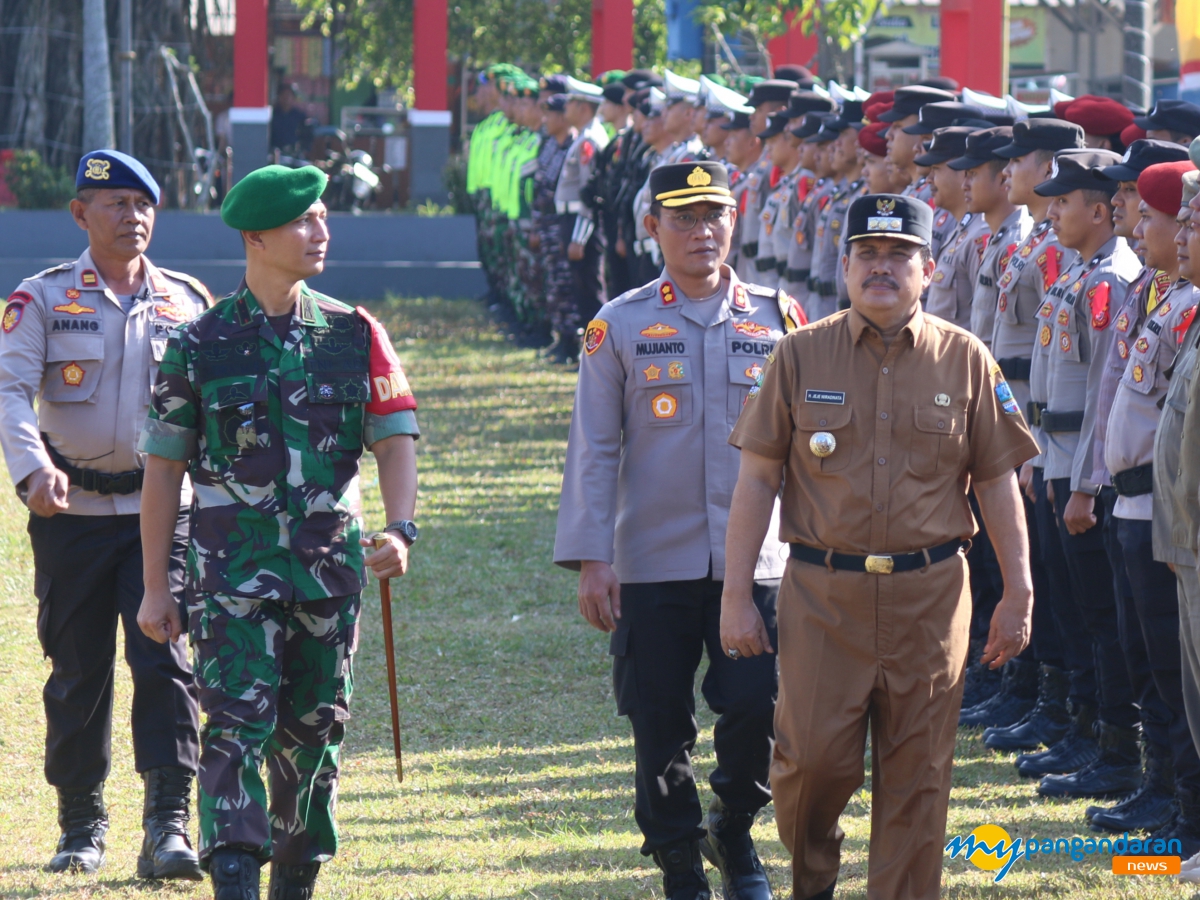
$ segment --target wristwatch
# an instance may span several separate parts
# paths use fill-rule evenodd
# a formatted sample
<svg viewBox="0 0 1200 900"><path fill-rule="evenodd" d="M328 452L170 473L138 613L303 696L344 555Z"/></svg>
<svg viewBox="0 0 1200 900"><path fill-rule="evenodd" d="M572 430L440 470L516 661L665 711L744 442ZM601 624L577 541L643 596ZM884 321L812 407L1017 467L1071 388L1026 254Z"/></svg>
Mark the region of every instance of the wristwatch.
<svg viewBox="0 0 1200 900"><path fill-rule="evenodd" d="M398 534L407 541L409 545L415 543L419 535L419 529L415 522L411 520L398 520L388 524L384 530L388 532L393 532Z"/></svg>

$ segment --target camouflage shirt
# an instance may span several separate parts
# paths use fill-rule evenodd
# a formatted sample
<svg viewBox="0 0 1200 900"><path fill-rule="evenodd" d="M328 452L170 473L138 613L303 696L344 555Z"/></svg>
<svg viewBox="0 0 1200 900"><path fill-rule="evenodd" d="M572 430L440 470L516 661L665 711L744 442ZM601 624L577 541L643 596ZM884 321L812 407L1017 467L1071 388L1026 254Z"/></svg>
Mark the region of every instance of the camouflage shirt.
<svg viewBox="0 0 1200 900"><path fill-rule="evenodd" d="M384 329L361 308L356 310L303 287L286 339L282 341L246 285L194 320L173 330L162 360L139 450L168 459L189 461L194 490L187 589L253 598L303 601L357 593L365 584L359 487L359 458L374 442L396 434L418 435L413 396Z"/></svg>

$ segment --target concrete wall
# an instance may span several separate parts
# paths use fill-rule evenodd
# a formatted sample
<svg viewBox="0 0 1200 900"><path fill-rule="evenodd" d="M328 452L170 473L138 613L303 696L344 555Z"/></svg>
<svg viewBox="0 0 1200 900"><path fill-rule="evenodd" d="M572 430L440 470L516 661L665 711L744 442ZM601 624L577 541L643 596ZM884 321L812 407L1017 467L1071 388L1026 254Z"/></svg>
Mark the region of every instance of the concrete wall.
<svg viewBox="0 0 1200 900"><path fill-rule="evenodd" d="M333 213L329 217L331 238L325 271L309 283L313 288L339 299L354 301L380 298L388 292L403 296L477 297L486 291L486 282L477 259L474 219L468 215L432 218L404 215L353 215ZM240 236L223 224L217 215L162 210L158 216L148 256L157 264L199 277L216 296L235 290L245 267ZM0 298L11 292L24 277L56 264L76 258L87 246L86 236L65 211L0 211Z"/></svg>

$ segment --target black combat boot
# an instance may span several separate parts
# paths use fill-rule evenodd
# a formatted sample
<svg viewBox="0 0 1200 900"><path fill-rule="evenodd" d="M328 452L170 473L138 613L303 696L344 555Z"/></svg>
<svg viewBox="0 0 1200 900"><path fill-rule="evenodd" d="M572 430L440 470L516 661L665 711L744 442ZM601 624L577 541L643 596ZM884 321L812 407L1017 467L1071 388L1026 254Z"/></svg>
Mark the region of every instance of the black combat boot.
<svg viewBox="0 0 1200 900"><path fill-rule="evenodd" d="M721 874L725 900L773 900L773 895L764 869L756 853L750 834L754 813L735 813L728 809L720 798L714 798L703 826L708 832L700 842L701 853Z"/></svg>
<svg viewBox="0 0 1200 900"><path fill-rule="evenodd" d="M313 900L315 883L321 864L317 862L295 865L278 865L273 862L271 868L268 892L268 900Z"/></svg>
<svg viewBox="0 0 1200 900"><path fill-rule="evenodd" d="M1167 844L1161 855L1179 856L1185 861L1200 852L1200 792L1191 786L1177 785L1176 792L1176 808L1172 820L1166 825L1151 834L1149 840L1163 840ZM1143 852L1149 855L1158 855L1157 851L1147 847ZM1173 839L1179 841L1179 845L1173 848L1170 843Z"/></svg>
<svg viewBox="0 0 1200 900"><path fill-rule="evenodd" d="M1049 774L1043 777L1037 789L1039 795L1047 797L1118 797L1131 794L1141 786L1142 778L1138 740L1138 731L1136 727L1122 728L1100 721L1098 728L1099 757L1075 772L1066 774Z"/></svg>
<svg viewBox="0 0 1200 900"><path fill-rule="evenodd" d="M1095 723L1096 707L1089 703L1076 704L1068 701L1068 708L1071 713L1071 722L1064 737L1048 749L1039 753L1017 755L1015 765L1020 776L1031 778L1039 778L1047 774L1061 774L1077 771L1098 757L1099 747L1093 735Z"/></svg>
<svg viewBox="0 0 1200 900"><path fill-rule="evenodd" d="M653 853L653 858L664 874L663 884L665 900L711 900L711 890L705 873L698 840L689 841L679 841L661 848Z"/></svg>
<svg viewBox="0 0 1200 900"><path fill-rule="evenodd" d="M1036 702L1038 691L1038 680L1037 663L1013 658L1003 667L1000 690L988 701L960 713L959 727L999 726L1004 727L1014 724L1031 711Z"/></svg>
<svg viewBox="0 0 1200 900"><path fill-rule="evenodd" d="M1141 787L1132 795L1112 808L1089 806L1085 812L1093 830L1120 833L1139 830L1154 831L1167 825L1174 815L1175 782L1170 747L1145 742L1143 747L1144 773Z"/></svg>
<svg viewBox="0 0 1200 900"><path fill-rule="evenodd" d="M1066 702L1069 686L1069 678L1066 672L1056 667L1042 665L1039 674L1038 698L1034 707L1021 721L1007 728L991 727L983 732L983 742L988 748L1001 751L1031 750L1043 745L1049 747L1063 738L1070 723Z"/></svg>
<svg viewBox="0 0 1200 900"><path fill-rule="evenodd" d="M189 807L193 773L181 767L161 767L148 770L143 774L145 786L143 817L144 838L141 852L137 862L137 875L143 878L179 878L193 880L203 880L197 855L188 837Z"/></svg>
<svg viewBox="0 0 1200 900"><path fill-rule="evenodd" d="M1000 688L1001 672L998 668L994 670L981 663L980 659L986 644L986 639L976 638L969 641L968 662L965 675L964 693L961 705L962 710L968 710L990 699Z"/></svg>
<svg viewBox="0 0 1200 900"><path fill-rule="evenodd" d="M834 896L834 892L836 885L836 878L833 883L819 893L806 898L806 900L833 900Z"/></svg>
<svg viewBox="0 0 1200 900"><path fill-rule="evenodd" d="M59 809L58 818L61 834L56 853L48 865L48 870L54 872L70 871L93 874L101 867L105 858L105 836L109 826L109 822L103 798L103 783L79 789L58 788Z"/></svg>
<svg viewBox="0 0 1200 900"><path fill-rule="evenodd" d="M214 851L208 861L214 900L260 900L260 863L257 857L240 847L222 846Z"/></svg>

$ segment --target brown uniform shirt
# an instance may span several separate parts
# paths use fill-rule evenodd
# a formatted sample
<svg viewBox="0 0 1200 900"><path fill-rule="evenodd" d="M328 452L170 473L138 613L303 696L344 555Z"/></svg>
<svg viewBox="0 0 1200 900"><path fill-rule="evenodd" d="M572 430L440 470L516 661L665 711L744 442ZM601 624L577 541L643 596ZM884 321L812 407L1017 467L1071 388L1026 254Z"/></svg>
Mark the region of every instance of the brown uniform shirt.
<svg viewBox="0 0 1200 900"><path fill-rule="evenodd" d="M892 553L914 551L970 536L978 530L967 501L968 478L984 481L998 477L1039 453L998 366L981 341L966 331L918 310L887 348L877 330L853 308L803 328L781 339L768 359L761 385L746 402L729 442L741 449L786 462L780 540L853 553ZM819 459L808 444L816 431L833 434L838 445L831 455Z"/></svg>

